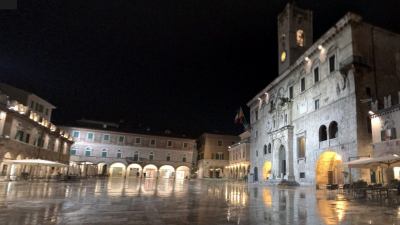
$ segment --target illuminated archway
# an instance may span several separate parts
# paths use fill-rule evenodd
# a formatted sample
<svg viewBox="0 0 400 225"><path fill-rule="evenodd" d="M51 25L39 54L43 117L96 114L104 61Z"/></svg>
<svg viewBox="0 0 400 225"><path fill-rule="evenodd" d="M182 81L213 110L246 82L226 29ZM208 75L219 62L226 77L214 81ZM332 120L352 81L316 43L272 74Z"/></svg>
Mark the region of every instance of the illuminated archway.
<svg viewBox="0 0 400 225"><path fill-rule="evenodd" d="M146 165L143 169L143 177L148 178L156 178L157 176L157 174L158 170L156 166L152 164L148 164L150 165Z"/></svg>
<svg viewBox="0 0 400 225"><path fill-rule="evenodd" d="M270 175L271 175L272 163L269 161L265 161L263 166L263 170L262 172L264 181L265 180L269 179Z"/></svg>
<svg viewBox="0 0 400 225"><path fill-rule="evenodd" d="M110 171L109 172L110 176L115 177L121 177L125 176L126 168L125 164L118 162L117 163L113 163L110 167Z"/></svg>
<svg viewBox="0 0 400 225"><path fill-rule="evenodd" d="M186 166L181 166L176 169L176 179L185 179L189 178L190 174L190 168Z"/></svg>
<svg viewBox="0 0 400 225"><path fill-rule="evenodd" d="M140 177L142 171L142 167L138 164L134 163L132 164L130 164L127 168L127 176L132 177Z"/></svg>
<svg viewBox="0 0 400 225"><path fill-rule="evenodd" d="M327 151L320 155L319 159L316 166L316 184L318 185L335 184L342 184L343 182L343 177L342 170L343 172L342 160L341 156L335 152L329 151Z"/></svg>
<svg viewBox="0 0 400 225"><path fill-rule="evenodd" d="M103 162L97 164L97 170L98 168L97 174L100 175L104 176L107 175L107 164Z"/></svg>
<svg viewBox="0 0 400 225"><path fill-rule="evenodd" d="M172 178L175 176L175 171L174 167L173 167L169 165L164 165L162 166L161 166L159 170L160 172L160 177L163 178L167 178L165 179Z"/></svg>

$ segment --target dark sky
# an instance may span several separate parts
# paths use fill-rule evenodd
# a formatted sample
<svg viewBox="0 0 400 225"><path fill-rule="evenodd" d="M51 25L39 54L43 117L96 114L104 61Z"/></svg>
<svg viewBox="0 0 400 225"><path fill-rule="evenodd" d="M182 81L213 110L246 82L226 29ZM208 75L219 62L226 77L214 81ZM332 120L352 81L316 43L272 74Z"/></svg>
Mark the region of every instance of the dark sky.
<svg viewBox="0 0 400 225"><path fill-rule="evenodd" d="M135 126L148 126L154 129L170 129L174 132L196 135L204 131L220 131L236 133L241 129L233 123L237 107L243 106L259 91L277 76L276 17L288 1L280 0L125 0L46 0L19 0L19 9L14 11L0 10L0 77L2 81L33 92L57 105L53 118L57 125L82 118L111 121L124 120ZM399 0L350 0L298 0L297 5L314 10L314 40L320 36L348 11L359 13L367 21L400 33Z"/></svg>

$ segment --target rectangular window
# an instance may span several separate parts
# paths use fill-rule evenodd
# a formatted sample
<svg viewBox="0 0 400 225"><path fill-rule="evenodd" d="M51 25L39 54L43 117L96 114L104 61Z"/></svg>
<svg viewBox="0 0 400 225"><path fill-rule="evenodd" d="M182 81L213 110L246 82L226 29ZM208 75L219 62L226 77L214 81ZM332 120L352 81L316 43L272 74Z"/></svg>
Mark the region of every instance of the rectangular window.
<svg viewBox="0 0 400 225"><path fill-rule="evenodd" d="M48 116L49 112L48 108L46 108L45 111L45 115Z"/></svg>
<svg viewBox="0 0 400 225"><path fill-rule="evenodd" d="M183 143L183 148L187 148L188 147L188 143Z"/></svg>
<svg viewBox="0 0 400 225"><path fill-rule="evenodd" d="M141 138L140 137L136 137L135 139L135 143L138 144L142 143L141 142Z"/></svg>
<svg viewBox="0 0 400 225"><path fill-rule="evenodd" d="M154 146L156 144L156 140L154 139L153 138L150 142L150 145Z"/></svg>
<svg viewBox="0 0 400 225"><path fill-rule="evenodd" d="M87 133L87 140L93 140L94 138L94 134L92 133Z"/></svg>
<svg viewBox="0 0 400 225"><path fill-rule="evenodd" d="M168 154L166 158L166 161L170 161L170 155Z"/></svg>
<svg viewBox="0 0 400 225"><path fill-rule="evenodd" d="M316 99L314 102L314 109L317 110L319 109L319 99Z"/></svg>
<svg viewBox="0 0 400 225"><path fill-rule="evenodd" d="M119 142L120 143L124 143L125 137L123 136L119 136L119 140L118 138Z"/></svg>
<svg viewBox="0 0 400 225"><path fill-rule="evenodd" d="M293 99L294 95L293 90L293 86L290 86L289 89L289 99Z"/></svg>
<svg viewBox="0 0 400 225"><path fill-rule="evenodd" d="M80 132L78 131L73 131L73 138L79 138L80 134Z"/></svg>
<svg viewBox="0 0 400 225"><path fill-rule="evenodd" d="M134 154L133 161L138 161L139 159L139 154L137 150Z"/></svg>
<svg viewBox="0 0 400 225"><path fill-rule="evenodd" d="M300 178L305 178L305 172L300 172Z"/></svg>
<svg viewBox="0 0 400 225"><path fill-rule="evenodd" d="M102 156L101 154L102 158L107 158L107 151L102 151Z"/></svg>
<svg viewBox="0 0 400 225"><path fill-rule="evenodd" d="M26 133L24 142L29 143L30 138L30 134L28 133Z"/></svg>
<svg viewBox="0 0 400 225"><path fill-rule="evenodd" d="M85 156L91 156L91 150L85 150Z"/></svg>
<svg viewBox="0 0 400 225"><path fill-rule="evenodd" d="M75 149L71 149L70 151L70 155L76 155L77 154L77 150Z"/></svg>
<svg viewBox="0 0 400 225"><path fill-rule="evenodd" d="M108 134L104 134L103 137L104 142L105 141L109 141L110 139L110 135Z"/></svg>
<svg viewBox="0 0 400 225"><path fill-rule="evenodd" d="M299 138L298 139L298 158L305 158L306 148L306 142L305 137L301 137Z"/></svg>
<svg viewBox="0 0 400 225"><path fill-rule="evenodd" d="M117 158L122 158L122 153L120 152L117 153Z"/></svg>
<svg viewBox="0 0 400 225"><path fill-rule="evenodd" d="M315 83L319 82L320 78L319 77L319 67L315 67L317 68L314 68L314 81Z"/></svg>
<svg viewBox="0 0 400 225"><path fill-rule="evenodd" d="M333 56L329 57L329 71L331 74L334 70L335 72L335 55L331 55Z"/></svg>
<svg viewBox="0 0 400 225"><path fill-rule="evenodd" d="M222 146L223 143L222 140L218 140L218 146Z"/></svg>
<svg viewBox="0 0 400 225"><path fill-rule="evenodd" d="M172 147L172 141L167 141L167 147Z"/></svg>
<svg viewBox="0 0 400 225"><path fill-rule="evenodd" d="M301 92L304 92L305 90L305 78L303 78L305 77L301 78Z"/></svg>

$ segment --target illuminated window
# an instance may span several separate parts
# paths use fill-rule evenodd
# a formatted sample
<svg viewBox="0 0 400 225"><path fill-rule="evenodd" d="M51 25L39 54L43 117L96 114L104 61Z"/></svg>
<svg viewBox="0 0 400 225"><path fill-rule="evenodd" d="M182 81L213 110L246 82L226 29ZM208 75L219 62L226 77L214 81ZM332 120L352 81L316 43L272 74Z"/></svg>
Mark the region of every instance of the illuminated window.
<svg viewBox="0 0 400 225"><path fill-rule="evenodd" d="M304 31L300 29L301 30L297 30L296 35L296 42L298 46L303 47L304 45Z"/></svg>

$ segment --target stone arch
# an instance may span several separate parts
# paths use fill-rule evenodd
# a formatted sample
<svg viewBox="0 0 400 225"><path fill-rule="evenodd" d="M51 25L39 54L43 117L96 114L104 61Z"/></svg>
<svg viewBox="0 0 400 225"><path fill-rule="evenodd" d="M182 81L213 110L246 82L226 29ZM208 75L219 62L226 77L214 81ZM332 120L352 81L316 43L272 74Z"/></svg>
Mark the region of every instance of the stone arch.
<svg viewBox="0 0 400 225"><path fill-rule="evenodd" d="M103 176L107 175L107 169L108 165L104 162L99 162L97 165L97 175L101 175Z"/></svg>
<svg viewBox="0 0 400 225"><path fill-rule="evenodd" d="M319 158L317 162L316 169L316 184L318 185L335 184L339 184L344 182L343 175L342 173L343 169L342 159L340 155L335 152L331 151L327 151L323 153L322 153Z"/></svg>
<svg viewBox="0 0 400 225"><path fill-rule="evenodd" d="M131 163L133 164L129 164L127 168L127 176L130 177L140 177L141 173L142 173L143 169L140 164L135 163Z"/></svg>
<svg viewBox="0 0 400 225"><path fill-rule="evenodd" d="M109 172L110 176L115 177L124 177L126 173L126 165L123 163L119 162L115 162L110 165Z"/></svg>
<svg viewBox="0 0 400 225"><path fill-rule="evenodd" d="M157 176L158 170L157 166L156 166L153 164L149 164L143 167L143 177L148 178L156 178Z"/></svg>
<svg viewBox="0 0 400 225"><path fill-rule="evenodd" d="M329 139L333 139L338 137L338 123L336 121L332 121L329 125Z"/></svg>
<svg viewBox="0 0 400 225"><path fill-rule="evenodd" d="M13 160L11 159L13 159L13 155L9 152L6 152L3 157L3 159Z"/></svg>
<svg viewBox="0 0 400 225"><path fill-rule="evenodd" d="M159 168L159 172L160 178L167 178L165 179L173 178L175 175L175 168L173 166L169 165L164 165Z"/></svg>
<svg viewBox="0 0 400 225"><path fill-rule="evenodd" d="M178 168L177 166L176 173L176 179L188 179L190 175L190 168L186 166L179 166Z"/></svg>
<svg viewBox="0 0 400 225"><path fill-rule="evenodd" d="M321 125L319 129L319 142L326 141L327 139L327 127L325 125Z"/></svg>
<svg viewBox="0 0 400 225"><path fill-rule="evenodd" d="M263 179L265 180L269 179L269 178L271 174L272 165L271 161L265 161L263 165L263 172L262 170Z"/></svg>

